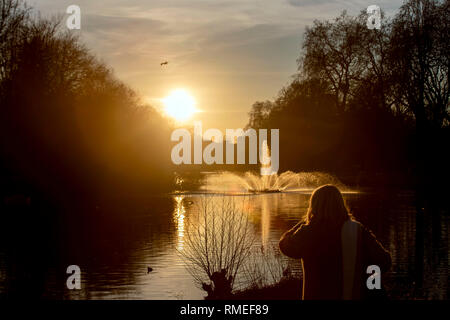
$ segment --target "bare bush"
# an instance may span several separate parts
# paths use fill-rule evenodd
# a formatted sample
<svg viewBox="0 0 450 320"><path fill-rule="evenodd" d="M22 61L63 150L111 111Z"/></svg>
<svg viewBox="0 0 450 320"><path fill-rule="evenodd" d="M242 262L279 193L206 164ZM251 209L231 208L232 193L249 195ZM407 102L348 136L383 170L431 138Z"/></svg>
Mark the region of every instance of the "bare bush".
<svg viewBox="0 0 450 320"><path fill-rule="evenodd" d="M187 220L183 248L178 250L186 262L187 268L198 286L208 292L208 297L221 298L231 293L239 270L250 253L255 237L251 224L242 208L244 202L237 202L243 199L235 199L231 197L219 197L201 196L196 203L195 209L191 212Z"/></svg>

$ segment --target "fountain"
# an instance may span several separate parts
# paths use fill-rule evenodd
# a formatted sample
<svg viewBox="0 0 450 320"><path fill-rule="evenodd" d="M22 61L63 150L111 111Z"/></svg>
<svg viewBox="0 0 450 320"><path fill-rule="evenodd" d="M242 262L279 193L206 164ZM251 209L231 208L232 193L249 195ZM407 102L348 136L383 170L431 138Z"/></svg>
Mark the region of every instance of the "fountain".
<svg viewBox="0 0 450 320"><path fill-rule="evenodd" d="M322 172L302 172L296 173L291 171L287 171L280 174L277 173L278 167L278 161L272 162L267 140L263 140L260 157L261 164L259 175L252 172L246 172L242 174L227 172L214 173L206 176L204 188L209 192L234 193L275 193L291 191L310 191L324 184L333 184L342 190L346 188L337 178L330 174Z"/></svg>
<svg viewBox="0 0 450 320"><path fill-rule="evenodd" d="M252 193L275 193L292 191L310 191L324 184L333 184L342 189L346 188L337 178L330 174L321 172L302 172L296 173L291 171L287 171L280 174L265 175L261 175L251 172L246 172L242 174L230 172L223 172L206 175L204 190L205 189L211 192Z"/></svg>

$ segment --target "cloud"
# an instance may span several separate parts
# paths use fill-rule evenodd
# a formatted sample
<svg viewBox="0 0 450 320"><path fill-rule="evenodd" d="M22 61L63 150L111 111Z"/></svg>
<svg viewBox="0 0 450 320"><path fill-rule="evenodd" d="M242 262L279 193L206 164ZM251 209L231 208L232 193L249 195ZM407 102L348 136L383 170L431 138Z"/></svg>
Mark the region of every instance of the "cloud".
<svg viewBox="0 0 450 320"><path fill-rule="evenodd" d="M332 3L332 1L328 0L287 0L290 5L297 7L304 7L314 5L318 5L326 3Z"/></svg>
<svg viewBox="0 0 450 320"><path fill-rule="evenodd" d="M382 10L389 14L393 14L402 4L404 0L378 0L374 2L370 0L340 0L336 1L328 0L286 0L291 6L300 8L304 8L319 7L325 12L335 12L336 9L340 12L344 10L352 14L356 14L365 9L370 5L375 4L381 7Z"/></svg>
<svg viewBox="0 0 450 320"><path fill-rule="evenodd" d="M93 30L97 29L104 30L122 30L126 32L132 31L133 29L137 30L146 29L158 29L159 32L162 28L163 30L164 22L147 18L137 18L129 17L113 16L94 14L84 14L83 17L83 27L89 30Z"/></svg>

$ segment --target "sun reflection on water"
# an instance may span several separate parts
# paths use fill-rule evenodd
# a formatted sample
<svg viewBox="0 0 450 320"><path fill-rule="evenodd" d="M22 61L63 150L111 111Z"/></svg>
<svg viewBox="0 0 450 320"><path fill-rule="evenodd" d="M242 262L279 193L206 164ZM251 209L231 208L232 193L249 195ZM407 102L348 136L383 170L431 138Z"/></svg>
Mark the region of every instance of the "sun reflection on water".
<svg viewBox="0 0 450 320"><path fill-rule="evenodd" d="M262 245L263 247L267 247L269 241L270 223L270 206L268 197L264 197L262 198L261 211L261 239Z"/></svg>
<svg viewBox="0 0 450 320"><path fill-rule="evenodd" d="M184 196L175 196L174 198L176 202L176 204L174 212L174 218L177 228L177 249L179 250L183 250L184 241L185 223L185 218L186 210L183 203Z"/></svg>

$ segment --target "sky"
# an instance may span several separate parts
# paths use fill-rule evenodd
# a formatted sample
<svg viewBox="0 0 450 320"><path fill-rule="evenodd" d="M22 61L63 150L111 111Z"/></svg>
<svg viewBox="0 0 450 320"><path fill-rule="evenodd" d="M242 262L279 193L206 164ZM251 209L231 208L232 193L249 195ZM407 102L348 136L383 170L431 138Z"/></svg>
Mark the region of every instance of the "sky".
<svg viewBox="0 0 450 320"><path fill-rule="evenodd" d="M324 20L333 19L346 9L349 14L357 14L371 5L376 4L389 15L395 15L403 0L351 0L347 1L311 0L98 0L27 0L29 4L44 16L59 14L64 15L67 7L74 4L81 8L81 30L77 31L91 52L113 69L116 76L130 86L147 102L162 111L163 106L162 99L175 89L184 88L196 99L198 111L191 120L201 120L204 128L217 128L221 130L244 127L248 121L248 114L254 102L274 99L281 88L289 83L297 71L297 59L300 55L305 27L312 24L315 19ZM160 66L162 61L168 61L168 65Z"/></svg>

